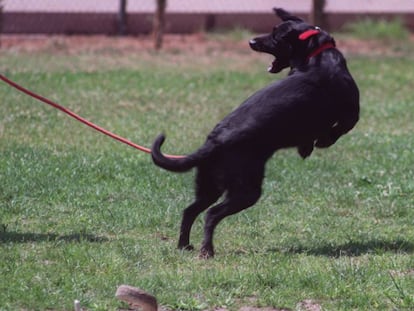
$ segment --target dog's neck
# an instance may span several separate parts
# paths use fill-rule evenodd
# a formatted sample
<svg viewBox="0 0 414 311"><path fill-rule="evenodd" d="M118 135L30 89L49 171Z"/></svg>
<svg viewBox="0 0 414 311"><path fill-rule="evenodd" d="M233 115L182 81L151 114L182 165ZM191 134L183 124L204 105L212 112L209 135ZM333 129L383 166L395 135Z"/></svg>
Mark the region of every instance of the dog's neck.
<svg viewBox="0 0 414 311"><path fill-rule="evenodd" d="M309 62L309 60L313 57L317 56L318 55L324 51L328 49L335 48L335 44L332 42L326 42L315 50L313 51L307 56L306 61Z"/></svg>
<svg viewBox="0 0 414 311"><path fill-rule="evenodd" d="M323 52L329 49L335 49L336 47L335 42L332 40L326 42L314 49L310 49L310 50L309 54L304 54L296 56L298 57L293 57L290 62L290 66L291 70L289 74L291 74L297 70L294 69L299 69L300 71L300 68L305 69L303 66L307 67L312 58L316 57L322 53Z"/></svg>

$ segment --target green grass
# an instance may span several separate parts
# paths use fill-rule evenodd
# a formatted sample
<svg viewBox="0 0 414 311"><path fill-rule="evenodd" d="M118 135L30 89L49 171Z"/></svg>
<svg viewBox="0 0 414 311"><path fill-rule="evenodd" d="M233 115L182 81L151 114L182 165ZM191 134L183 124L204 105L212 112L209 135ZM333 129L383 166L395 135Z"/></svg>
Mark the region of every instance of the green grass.
<svg viewBox="0 0 414 311"><path fill-rule="evenodd" d="M211 32L207 32L206 35L212 40L216 40L220 42L225 43L231 41L238 41L245 40L249 38L251 38L256 35L255 34L248 30L242 27L234 27L233 29L217 30Z"/></svg>
<svg viewBox="0 0 414 311"><path fill-rule="evenodd" d="M292 150L279 151L268 164L263 196L255 207L227 219L218 227L215 239L217 255L213 260L199 260L196 253L179 252L175 249L182 209L193 199L193 174L172 174L156 168L148 156L90 130L49 107L0 84L0 310L73 310L73 299L79 299L86 310L114 310L127 307L114 298L116 287L121 284L137 286L156 295L160 304L175 310L202 310L223 307L235 310L244 305L294 309L298 302L309 299L318 303L326 310L406 310L414 308L414 154L414 103L412 53L397 58L358 56L349 57L348 62L361 90L361 119L356 128L331 148L317 151L305 162ZM194 55L184 51L132 54L117 59L111 51L72 54L30 53L1 51L0 64L3 72L16 81L55 100L97 123L136 142L148 145L160 131L167 133L166 152L184 154L199 146L214 124L255 90L284 75L274 76L266 74L267 56L248 53L236 53L231 57L209 50L204 55ZM201 217L195 224L192 238L195 245L200 245L203 221Z"/></svg>
<svg viewBox="0 0 414 311"><path fill-rule="evenodd" d="M383 19L376 20L369 18L365 18L358 21L346 24L344 28L345 31L352 34L352 35L361 39L369 39L389 41L390 40L408 40L410 33L405 27L402 20L397 18L391 20L387 20Z"/></svg>

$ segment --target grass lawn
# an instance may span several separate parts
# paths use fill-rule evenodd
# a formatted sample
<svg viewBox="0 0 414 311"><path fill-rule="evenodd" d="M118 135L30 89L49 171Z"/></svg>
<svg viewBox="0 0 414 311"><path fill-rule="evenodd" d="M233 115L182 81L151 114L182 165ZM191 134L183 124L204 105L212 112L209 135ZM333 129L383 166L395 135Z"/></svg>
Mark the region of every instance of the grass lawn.
<svg viewBox="0 0 414 311"><path fill-rule="evenodd" d="M176 248L181 212L192 200L193 174L172 174L155 167L148 156L85 127L54 109L0 84L0 310L73 310L73 300L78 299L86 310L116 310L128 307L114 298L117 285L128 284L155 294L160 304L172 310L238 309L243 306L296 309L297 304L306 300L327 310L406 310L414 308L414 94L413 46L400 44L372 49L366 54L347 52L349 66L361 90L361 119L356 128L327 150L317 150L305 162L292 150L278 151L268 164L263 196L255 207L226 219L218 226L215 237L216 257L207 261L197 259L197 252L179 252ZM271 75L265 71L270 58L250 51L245 43L211 38L173 39L179 41L159 53L137 46L138 39L100 38L105 44L77 48L71 38L51 38L39 42L32 38L34 46L12 47L0 50L0 67L3 74L29 88L54 100L102 126L134 141L148 146L160 131L168 135L163 151L175 154L184 154L192 151L204 141L205 136L218 121L257 89L287 74ZM203 219L199 218L193 229L192 242L197 246L201 243Z"/></svg>

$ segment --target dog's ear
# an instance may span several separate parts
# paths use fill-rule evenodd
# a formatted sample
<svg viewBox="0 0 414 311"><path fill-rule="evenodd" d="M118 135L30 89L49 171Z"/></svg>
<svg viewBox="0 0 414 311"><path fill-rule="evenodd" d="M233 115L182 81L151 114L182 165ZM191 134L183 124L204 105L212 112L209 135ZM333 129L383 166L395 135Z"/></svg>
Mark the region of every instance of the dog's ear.
<svg viewBox="0 0 414 311"><path fill-rule="evenodd" d="M288 21L288 20L300 22L303 22L303 20L299 18L298 17L293 15L281 8L273 8L274 13L283 21Z"/></svg>

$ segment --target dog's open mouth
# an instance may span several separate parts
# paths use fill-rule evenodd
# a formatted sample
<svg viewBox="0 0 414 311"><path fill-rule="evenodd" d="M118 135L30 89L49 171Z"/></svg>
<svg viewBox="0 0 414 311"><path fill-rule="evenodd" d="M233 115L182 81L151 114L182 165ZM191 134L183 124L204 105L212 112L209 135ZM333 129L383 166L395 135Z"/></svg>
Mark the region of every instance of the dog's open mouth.
<svg viewBox="0 0 414 311"><path fill-rule="evenodd" d="M250 47L254 50L258 52L266 53L271 55L275 58L267 69L268 73L278 73L285 68L289 66L289 60L290 58L289 49L282 44L279 48L274 47L268 43L269 39L268 40L266 35L265 37L260 37L249 40Z"/></svg>
<svg viewBox="0 0 414 311"><path fill-rule="evenodd" d="M267 70L270 73L277 73L282 69L279 69L277 58L275 58L269 66Z"/></svg>
<svg viewBox="0 0 414 311"><path fill-rule="evenodd" d="M281 72L284 68L286 68L290 66L289 57L285 56L283 53L276 56L274 53L270 54L274 56L274 59L268 67L267 71L273 74Z"/></svg>
<svg viewBox="0 0 414 311"><path fill-rule="evenodd" d="M283 61L283 58L281 59L275 56L274 60L272 62L268 67L267 70L268 72L273 74L278 73L288 66L290 64Z"/></svg>

